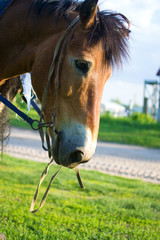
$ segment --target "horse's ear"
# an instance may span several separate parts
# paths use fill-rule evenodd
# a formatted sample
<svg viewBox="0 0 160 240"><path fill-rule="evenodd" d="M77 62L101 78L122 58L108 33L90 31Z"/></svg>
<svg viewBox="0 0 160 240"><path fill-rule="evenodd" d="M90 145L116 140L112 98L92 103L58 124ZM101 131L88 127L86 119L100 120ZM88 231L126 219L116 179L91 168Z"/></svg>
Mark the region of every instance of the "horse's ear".
<svg viewBox="0 0 160 240"><path fill-rule="evenodd" d="M97 11L97 6L98 0L86 0L82 3L80 11L80 19L82 24L84 28L90 28L94 23L95 18Z"/></svg>

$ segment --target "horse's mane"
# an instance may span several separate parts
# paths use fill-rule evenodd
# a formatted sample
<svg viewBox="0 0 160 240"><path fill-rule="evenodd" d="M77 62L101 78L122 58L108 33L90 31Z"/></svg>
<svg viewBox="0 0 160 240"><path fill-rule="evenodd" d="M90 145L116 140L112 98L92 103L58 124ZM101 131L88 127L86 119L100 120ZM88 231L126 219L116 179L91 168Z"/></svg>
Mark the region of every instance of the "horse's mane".
<svg viewBox="0 0 160 240"><path fill-rule="evenodd" d="M93 27L88 30L88 40L87 44L90 45L97 43L100 39L102 42L104 51L105 61L113 66L118 65L122 63L124 58L128 57L128 46L129 28L130 23L128 19L124 15L117 13L109 11L99 11L99 8L95 19L95 23ZM57 23L62 16L64 16L68 22L69 20L69 14L74 11L80 12L79 11L82 3L75 0L62 0L58 1L54 0L32 0L32 8L39 19L43 13L47 16L51 15L54 12L57 21Z"/></svg>

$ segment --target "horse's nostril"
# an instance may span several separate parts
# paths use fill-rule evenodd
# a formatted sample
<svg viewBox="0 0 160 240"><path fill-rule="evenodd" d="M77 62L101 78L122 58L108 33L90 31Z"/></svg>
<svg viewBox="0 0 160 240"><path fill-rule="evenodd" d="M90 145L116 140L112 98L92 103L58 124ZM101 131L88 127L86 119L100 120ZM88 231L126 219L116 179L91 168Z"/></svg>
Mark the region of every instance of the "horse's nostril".
<svg viewBox="0 0 160 240"><path fill-rule="evenodd" d="M80 151L75 151L71 153L69 157L69 163L72 164L70 163L74 163L78 162L78 163L82 161L83 157L83 153Z"/></svg>

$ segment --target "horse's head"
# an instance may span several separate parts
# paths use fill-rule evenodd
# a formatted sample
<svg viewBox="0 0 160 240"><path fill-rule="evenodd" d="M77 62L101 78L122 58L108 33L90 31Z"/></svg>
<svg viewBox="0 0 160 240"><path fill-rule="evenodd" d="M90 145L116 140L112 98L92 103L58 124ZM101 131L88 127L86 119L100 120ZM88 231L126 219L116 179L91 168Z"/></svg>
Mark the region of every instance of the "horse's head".
<svg viewBox="0 0 160 240"><path fill-rule="evenodd" d="M53 144L52 148L55 161L59 164L72 168L81 163L89 161L95 152L96 145L99 126L100 110L100 104L104 86L107 80L111 76L112 70L111 65L115 62L120 61L120 55L125 53L126 49L126 37L128 33L128 29L123 23L126 19L121 15L100 13L97 9L97 0L87 0L82 3L79 13L80 19L74 28L74 29L66 41L62 58L62 66L60 67L59 86L56 96L56 128L60 134L54 134L53 139ZM45 108L45 113L47 120L50 120L53 113L52 111L53 103L53 95L55 84L53 83L49 90L47 102Z"/></svg>

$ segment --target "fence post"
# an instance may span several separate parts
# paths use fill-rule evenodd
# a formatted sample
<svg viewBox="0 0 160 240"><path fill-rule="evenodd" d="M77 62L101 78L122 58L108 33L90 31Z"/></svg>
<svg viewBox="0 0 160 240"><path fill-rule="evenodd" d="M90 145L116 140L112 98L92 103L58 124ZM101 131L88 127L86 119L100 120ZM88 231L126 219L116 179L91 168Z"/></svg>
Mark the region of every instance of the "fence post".
<svg viewBox="0 0 160 240"><path fill-rule="evenodd" d="M148 98L146 97L144 97L144 102L143 109L143 113L147 114L148 112Z"/></svg>
<svg viewBox="0 0 160 240"><path fill-rule="evenodd" d="M159 82L159 98L158 111L158 122L160 122L160 80Z"/></svg>
<svg viewBox="0 0 160 240"><path fill-rule="evenodd" d="M158 103L159 101L158 108L158 122L160 122L160 68L157 73L157 75L159 78L159 85L158 83L159 87L159 100Z"/></svg>

